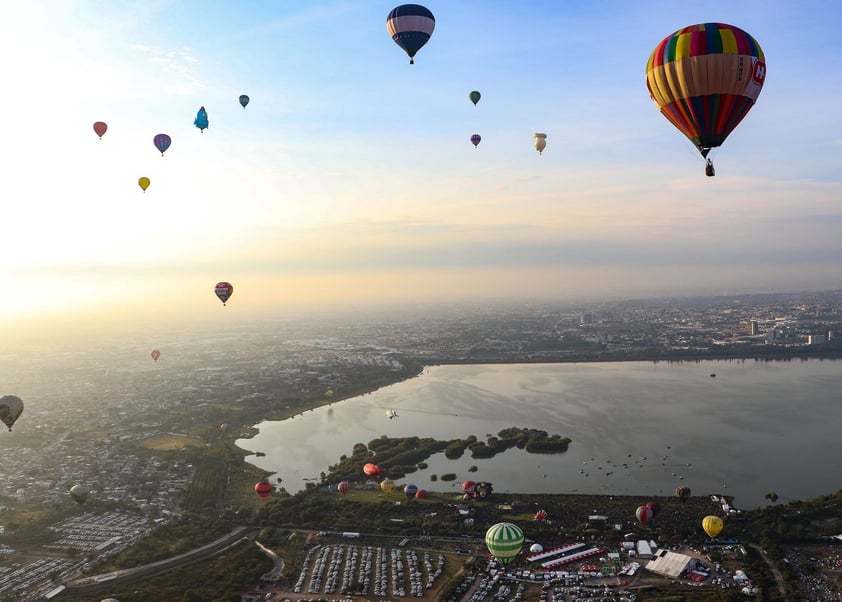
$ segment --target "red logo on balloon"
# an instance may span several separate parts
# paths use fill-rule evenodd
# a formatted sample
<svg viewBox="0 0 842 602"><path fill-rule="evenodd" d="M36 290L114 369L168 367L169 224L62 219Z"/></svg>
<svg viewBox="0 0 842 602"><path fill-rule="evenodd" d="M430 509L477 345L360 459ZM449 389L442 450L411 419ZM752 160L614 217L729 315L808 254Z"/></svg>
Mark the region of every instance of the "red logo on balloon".
<svg viewBox="0 0 842 602"><path fill-rule="evenodd" d="M766 67L765 62L761 60L757 60L754 65L752 77L753 81L761 86L764 82L766 73Z"/></svg>

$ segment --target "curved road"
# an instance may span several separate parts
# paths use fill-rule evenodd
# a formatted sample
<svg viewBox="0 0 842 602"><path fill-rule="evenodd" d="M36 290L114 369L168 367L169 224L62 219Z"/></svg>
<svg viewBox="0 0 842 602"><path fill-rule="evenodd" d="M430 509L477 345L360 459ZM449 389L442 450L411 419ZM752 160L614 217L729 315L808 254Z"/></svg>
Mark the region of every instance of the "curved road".
<svg viewBox="0 0 842 602"><path fill-rule="evenodd" d="M228 534L208 544L187 552L162 560L130 569L121 570L83 578L67 583L65 591L70 594L85 594L98 592L116 585L123 585L196 562L220 553L249 535L259 532L259 528L242 526L236 528Z"/></svg>

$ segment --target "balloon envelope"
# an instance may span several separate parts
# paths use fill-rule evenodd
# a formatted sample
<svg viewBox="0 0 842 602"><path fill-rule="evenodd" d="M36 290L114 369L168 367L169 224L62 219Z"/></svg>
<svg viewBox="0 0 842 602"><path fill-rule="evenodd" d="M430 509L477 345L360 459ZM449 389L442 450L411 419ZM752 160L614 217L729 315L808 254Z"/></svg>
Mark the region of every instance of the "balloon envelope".
<svg viewBox="0 0 842 602"><path fill-rule="evenodd" d="M98 121L93 124L93 128L98 137L101 139L106 132L108 127L106 123L101 121Z"/></svg>
<svg viewBox="0 0 842 602"><path fill-rule="evenodd" d="M364 473L368 476L376 478L380 478L380 468L376 464L372 463L366 463L363 468Z"/></svg>
<svg viewBox="0 0 842 602"><path fill-rule="evenodd" d="M273 487L267 479L262 479L254 486L255 492L262 498L268 497L272 491Z"/></svg>
<svg viewBox="0 0 842 602"><path fill-rule="evenodd" d="M416 499L424 499L428 497L428 492L424 489L418 489L415 495Z"/></svg>
<svg viewBox="0 0 842 602"><path fill-rule="evenodd" d="M650 521L653 516L653 512L652 509L645 505L637 507L635 514L637 519L641 524L646 525Z"/></svg>
<svg viewBox="0 0 842 602"><path fill-rule="evenodd" d="M418 488L415 484L409 484L404 487L404 492L407 498L407 499L411 499L415 498Z"/></svg>
<svg viewBox="0 0 842 602"><path fill-rule="evenodd" d="M530 552L533 553L539 553L543 552L543 547L541 544L535 543L530 546Z"/></svg>
<svg viewBox="0 0 842 602"><path fill-rule="evenodd" d="M675 491L676 496L681 499L685 499L691 496L691 492L690 488L682 486L678 486Z"/></svg>
<svg viewBox="0 0 842 602"><path fill-rule="evenodd" d="M14 424L21 414L24 408L24 404L20 398L14 395L7 395L0 398L0 419L8 428L10 432Z"/></svg>
<svg viewBox="0 0 842 602"><path fill-rule="evenodd" d="M169 135L165 134L158 134L153 138L153 142L156 148L161 152L162 156L166 150L170 147L171 143L171 139Z"/></svg>
<svg viewBox="0 0 842 602"><path fill-rule="evenodd" d="M337 485L337 489L342 496L346 495L350 489L350 483L347 481L342 481Z"/></svg>
<svg viewBox="0 0 842 602"><path fill-rule="evenodd" d="M90 491L85 485L77 484L70 488L70 494L73 500L79 504L83 504L87 499L89 495Z"/></svg>
<svg viewBox="0 0 842 602"><path fill-rule="evenodd" d="M222 301L224 305L233 293L233 287L230 283L226 282L220 282L215 285L214 290L217 297Z"/></svg>
<svg viewBox="0 0 842 602"><path fill-rule="evenodd" d="M522 547L524 539L524 535L521 529L517 525L506 522L502 522L494 525L488 529L485 536L485 540L488 550L495 559L502 564L508 564L520 551Z"/></svg>
<svg viewBox="0 0 842 602"><path fill-rule="evenodd" d="M470 141L475 145L473 146L477 147L481 140L481 136L479 134L475 134L471 136Z"/></svg>
<svg viewBox="0 0 842 602"><path fill-rule="evenodd" d="M740 28L722 23L701 23L682 28L662 40L650 55L646 69L646 82L650 96L663 115L698 148L704 158L713 147L720 146L751 109L758 97L765 80L766 68L764 53L755 39Z"/></svg>
<svg viewBox="0 0 842 602"><path fill-rule="evenodd" d="M644 505L652 510L652 516L655 517L660 513L661 507L660 503L656 501L649 501Z"/></svg>
<svg viewBox="0 0 842 602"><path fill-rule="evenodd" d="M385 478L380 484L381 490L388 495L393 491L395 487L395 482L388 478Z"/></svg>
<svg viewBox="0 0 842 602"><path fill-rule="evenodd" d="M722 519L718 516L708 515L702 521L702 527L709 537L714 538L722 531L724 524Z"/></svg>
<svg viewBox="0 0 842 602"><path fill-rule="evenodd" d="M476 492L476 483L471 480L467 480L462 482L462 492L472 494Z"/></svg>
<svg viewBox="0 0 842 602"><path fill-rule="evenodd" d="M156 363L160 356L160 351L156 349L157 350L152 350L150 354L152 358Z"/></svg>
<svg viewBox="0 0 842 602"><path fill-rule="evenodd" d="M195 119L194 120L194 126L200 129L201 132L208 127L209 124L207 112L203 105L198 111Z"/></svg>
<svg viewBox="0 0 842 602"><path fill-rule="evenodd" d="M138 184L143 191L145 192L149 186L151 182L149 178L147 177L140 177L138 180Z"/></svg>
<svg viewBox="0 0 842 602"><path fill-rule="evenodd" d="M396 44L404 50L410 58L410 64L414 64L414 56L427 42L435 29L435 19L432 13L425 7L417 4L404 4L393 9L389 14L386 21L387 31Z"/></svg>
<svg viewBox="0 0 842 602"><path fill-rule="evenodd" d="M475 106L476 106L479 101L481 98L481 93L478 91L473 91L469 93L469 98Z"/></svg>
<svg viewBox="0 0 842 602"><path fill-rule="evenodd" d="M250 100L249 96L248 96L244 94L239 96L239 102L244 109L245 109L248 104L249 104Z"/></svg>
<svg viewBox="0 0 842 602"><path fill-rule="evenodd" d="M533 136L535 140L535 148L541 155L546 146L546 141L547 135L544 133L534 133Z"/></svg>

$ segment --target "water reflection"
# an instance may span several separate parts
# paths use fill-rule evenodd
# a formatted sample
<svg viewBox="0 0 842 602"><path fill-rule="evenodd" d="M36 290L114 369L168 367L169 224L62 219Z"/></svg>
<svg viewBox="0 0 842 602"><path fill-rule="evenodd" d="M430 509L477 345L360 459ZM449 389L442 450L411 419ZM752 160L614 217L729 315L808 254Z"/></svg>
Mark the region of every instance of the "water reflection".
<svg viewBox="0 0 842 602"><path fill-rule="evenodd" d="M476 435L480 440L509 426L537 428L573 439L567 454L537 455L514 449L490 459L478 460L468 454L455 461L438 454L427 460L429 468L400 479L427 489L447 491L454 484L430 481L430 476L456 472L459 479L492 481L496 492L670 495L679 484L689 486L694 492L735 494L737 507L766 506L765 493L775 490L781 502L829 493L839 488L840 456L837 428L842 420L842 405L836 403L842 380L838 361L772 362L740 361L440 366L428 368L420 377L279 422L263 422L258 437L240 443L241 447L267 454L249 461L284 478L283 484L291 493L303 488L307 478L317 477L358 442L366 443L382 434L450 439ZM393 408L400 416L389 421L384 410Z"/></svg>

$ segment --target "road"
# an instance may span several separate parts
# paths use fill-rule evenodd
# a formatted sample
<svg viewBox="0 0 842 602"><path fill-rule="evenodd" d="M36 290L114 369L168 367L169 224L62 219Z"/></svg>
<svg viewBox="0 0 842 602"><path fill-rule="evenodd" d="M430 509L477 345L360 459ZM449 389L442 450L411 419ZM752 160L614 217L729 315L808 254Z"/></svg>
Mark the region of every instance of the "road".
<svg viewBox="0 0 842 602"><path fill-rule="evenodd" d="M249 535L253 535L259 532L259 528L242 526L236 528L228 534L210 543L190 551L163 560L129 569L114 571L77 580L67 583L65 592L69 594L92 594L112 587L116 585L123 585L177 568L202 560L220 553Z"/></svg>

